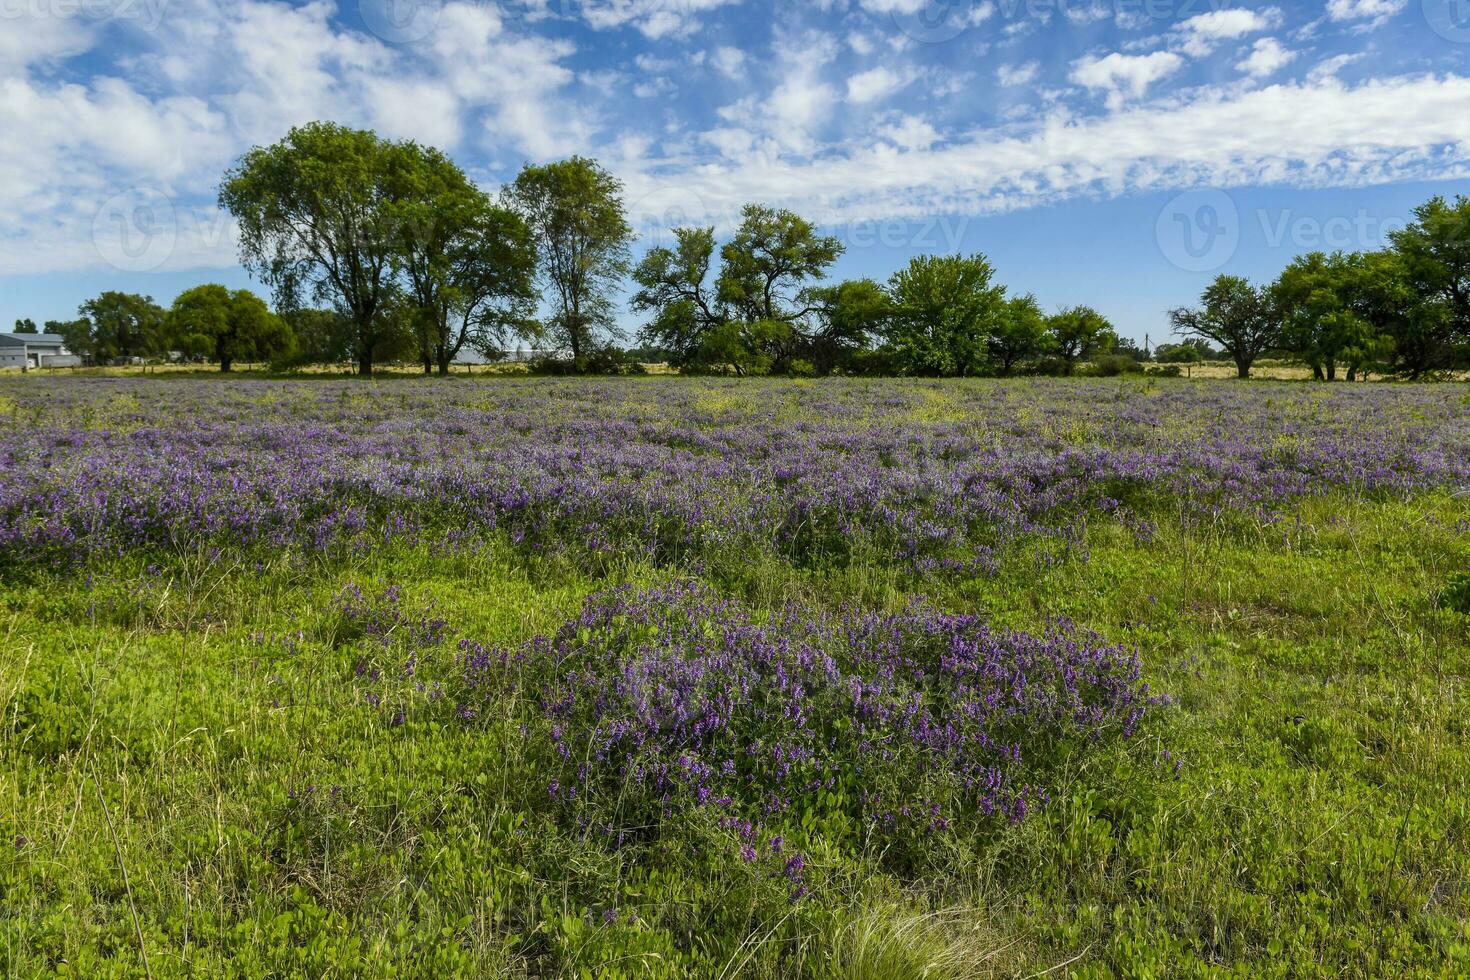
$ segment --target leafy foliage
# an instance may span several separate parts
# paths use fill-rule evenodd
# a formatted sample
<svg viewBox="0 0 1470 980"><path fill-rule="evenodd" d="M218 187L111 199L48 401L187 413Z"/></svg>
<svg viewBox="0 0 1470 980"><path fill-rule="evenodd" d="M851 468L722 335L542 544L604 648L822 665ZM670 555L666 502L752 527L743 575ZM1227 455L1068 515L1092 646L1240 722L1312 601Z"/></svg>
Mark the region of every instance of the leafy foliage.
<svg viewBox="0 0 1470 980"><path fill-rule="evenodd" d="M991 334L1005 324L1008 312L1004 286L993 284L994 270L984 255L968 256L919 256L890 279L889 288L892 302L886 338L895 363L902 373L927 376L972 376L982 373L987 362L987 344Z"/></svg>
<svg viewBox="0 0 1470 980"><path fill-rule="evenodd" d="M444 154L409 143L395 149L405 162L394 168L395 223L400 237L395 261L407 279L407 294L412 306L412 329L426 373L434 366L443 377L466 344L483 353L499 352L511 333L527 333L534 312L536 253L529 229L515 212L495 206Z"/></svg>
<svg viewBox="0 0 1470 980"><path fill-rule="evenodd" d="M1248 377L1252 365L1263 354L1279 346L1281 334L1275 311L1265 293L1240 277L1221 274L1203 292L1199 309L1178 308L1170 312L1170 319L1177 334L1215 343L1234 361L1240 378Z"/></svg>
<svg viewBox="0 0 1470 980"><path fill-rule="evenodd" d="M616 177L590 159L577 156L559 162L526 166L506 191L506 203L526 221L538 247L541 277L552 293L549 327L554 341L577 361L613 332L613 294L629 268L628 246L633 236L621 200L622 186Z"/></svg>
<svg viewBox="0 0 1470 980"><path fill-rule="evenodd" d="M1051 350L1062 360L1065 374L1071 374L1077 362L1110 352L1116 344L1117 338L1112 324L1098 312L1089 307L1077 306L1060 312L1047 319L1047 329Z"/></svg>
<svg viewBox="0 0 1470 980"><path fill-rule="evenodd" d="M236 361L270 361L289 357L294 345L294 337L288 324L269 310L264 301L247 290L231 291L217 284L207 284L187 290L176 298L168 314L167 328L169 348L187 355L207 356L219 363L222 372L229 372Z"/></svg>
<svg viewBox="0 0 1470 980"><path fill-rule="evenodd" d="M241 263L275 289L278 307L289 310L302 306L304 300L330 301L354 322L353 351L362 374L371 374L375 350L389 330L384 313L393 293L393 263L397 244L395 204L410 157L371 132L321 122L292 128L283 140L268 147L255 147L224 176L219 204L239 222Z"/></svg>
<svg viewBox="0 0 1470 980"><path fill-rule="evenodd" d="M80 318L66 334L69 349L105 361L155 355L164 349L165 335L165 312L149 297L106 290L97 297L83 303L79 309Z"/></svg>
<svg viewBox="0 0 1470 980"><path fill-rule="evenodd" d="M633 309L654 314L644 333L644 341L671 351L677 366L699 370L733 369L737 374L788 372L796 360L807 357L829 369L864 339L883 312L869 285L849 284L813 289L806 284L821 278L844 249L835 238L817 235L811 223L789 211L748 204L733 238L720 249L721 268L713 284L709 284L715 241L713 228L675 228L675 246L652 248L633 274L640 288L633 300Z"/></svg>

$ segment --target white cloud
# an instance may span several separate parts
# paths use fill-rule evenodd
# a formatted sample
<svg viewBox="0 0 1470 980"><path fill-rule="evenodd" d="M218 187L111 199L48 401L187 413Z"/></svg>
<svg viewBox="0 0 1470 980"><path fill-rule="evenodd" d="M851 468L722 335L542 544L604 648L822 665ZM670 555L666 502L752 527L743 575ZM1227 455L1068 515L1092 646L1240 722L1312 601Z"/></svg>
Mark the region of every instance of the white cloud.
<svg viewBox="0 0 1470 980"><path fill-rule="evenodd" d="M1028 85L1035 81L1039 73L1040 66L1038 62L1033 61L1014 65L1002 65L997 70L997 78L1000 85L1008 87Z"/></svg>
<svg viewBox="0 0 1470 980"><path fill-rule="evenodd" d="M429 145L444 148L458 146L462 133L462 105L454 93L436 82L424 79L399 79L382 78L368 80L364 85L364 93L368 96L375 129L390 139L414 139Z"/></svg>
<svg viewBox="0 0 1470 980"><path fill-rule="evenodd" d="M1341 54L1323 60L1313 67L1308 74L1308 81L1314 83L1335 78L1338 73L1345 67L1362 59L1362 54L1352 53L1354 54Z"/></svg>
<svg viewBox="0 0 1470 980"><path fill-rule="evenodd" d="M975 27L990 19L996 12L996 5L990 0L968 3L965 10L960 11L957 4L936 4L934 0L859 0L859 5L866 11L877 16L896 17L932 16L939 15L961 19L959 27Z"/></svg>
<svg viewBox="0 0 1470 980"><path fill-rule="evenodd" d="M755 136L747 130L735 127L726 127L707 131L701 135L701 139L709 144L725 157L736 158L743 156L750 152L755 143Z"/></svg>
<svg viewBox="0 0 1470 980"><path fill-rule="evenodd" d="M1238 69L1254 78L1264 78L1275 73L1297 57L1297 53L1286 49L1275 38L1264 38L1256 41L1249 55L1236 63Z"/></svg>
<svg viewBox="0 0 1470 980"><path fill-rule="evenodd" d="M778 81L767 97L748 96L718 110L718 116L734 125L765 137L791 152L804 153L815 147L815 130L830 119L832 109L839 99L837 90L822 79L822 73L837 54L837 46L831 37L817 32L788 34L776 47L774 52Z"/></svg>
<svg viewBox="0 0 1470 980"><path fill-rule="evenodd" d="M598 0L577 5L586 23L595 29L604 30L633 26L649 39L693 33L699 26L702 15L738 0Z"/></svg>
<svg viewBox="0 0 1470 980"><path fill-rule="evenodd" d="M1281 22L1281 11L1271 8L1259 11L1242 8L1231 8L1211 11L1191 17L1180 23L1174 32L1181 42L1182 50L1193 57L1202 57L1212 52L1219 44L1270 29Z"/></svg>
<svg viewBox="0 0 1470 980"><path fill-rule="evenodd" d="M1372 27L1381 24L1404 9L1408 5L1408 0L1328 0L1327 11L1329 18L1335 21L1365 20L1370 22L1367 26Z"/></svg>
<svg viewBox="0 0 1470 980"><path fill-rule="evenodd" d="M804 145L810 130L827 117L831 106L837 100L833 87L814 79L804 73L798 73L777 87L765 105L779 131L789 133L789 144L794 147Z"/></svg>
<svg viewBox="0 0 1470 980"><path fill-rule="evenodd" d="M673 92L675 87L672 81L664 77L659 77L635 83L633 87L633 93L639 98L654 98Z"/></svg>
<svg viewBox="0 0 1470 980"><path fill-rule="evenodd" d="M901 75L886 67L880 66L852 76L847 81L847 101L860 104L873 102L890 96L906 86L913 78Z"/></svg>
<svg viewBox="0 0 1470 980"><path fill-rule="evenodd" d="M1314 84L1286 84L1242 91L1220 88L1131 108L1099 118L1079 120L1061 109L1026 132L982 131L937 147L906 149L887 143L808 161L757 155L726 165L682 166L660 172L642 169L625 173L631 196L668 184L700 197L712 213L733 214L744 201L761 200L798 209L815 220L834 223L936 214L984 214L1087 196L1257 184L1300 186L1356 186L1405 180L1462 179L1470 175L1470 116L1459 109L1470 100L1470 78L1420 76L1385 79L1351 87L1329 80Z"/></svg>
<svg viewBox="0 0 1470 980"><path fill-rule="evenodd" d="M1074 63L1070 76L1072 81L1089 89L1106 92L1109 106L1116 108L1121 105L1127 97L1140 98L1152 83L1177 71L1184 65L1184 59L1170 52L1156 52L1148 55L1130 56L1114 52L1102 58L1086 57Z"/></svg>
<svg viewBox="0 0 1470 980"><path fill-rule="evenodd" d="M389 46L371 35L343 30L336 22L336 4L320 0L299 6L250 0L219 7L210 0L174 0L143 51L115 64L128 80L96 72L83 83L48 72L35 76L25 65L76 55L107 32L74 31L68 19L45 21L23 49L13 48L7 21L0 51L0 208L11 231L0 236L0 267L12 272L100 266L104 257L93 241L93 220L102 204L121 192L146 192L152 200L171 201L179 238L164 267L232 265L236 257L212 203L220 174L249 145L276 141L293 125L320 118L373 127L391 138L414 138L452 151L509 152L512 162L584 149L598 141L591 100L568 101L562 91L576 79L564 63L574 51L569 43L512 33L491 6L452 2L438 11L438 28L417 46ZM20 63L9 59L13 49L26 51Z"/></svg>
<svg viewBox="0 0 1470 980"><path fill-rule="evenodd" d="M89 25L76 18L55 17L42 14L39 8L20 7L13 15L0 5L0 75L16 73L30 65L67 57L86 51L93 44L94 35Z"/></svg>
<svg viewBox="0 0 1470 980"><path fill-rule="evenodd" d="M918 116L904 116L898 121L881 126L877 130L877 135L904 150L926 150L939 141L939 133L930 123Z"/></svg>
<svg viewBox="0 0 1470 980"><path fill-rule="evenodd" d="M722 74L732 79L740 78L746 59L745 53L738 48L722 46L715 49L710 58L711 64Z"/></svg>

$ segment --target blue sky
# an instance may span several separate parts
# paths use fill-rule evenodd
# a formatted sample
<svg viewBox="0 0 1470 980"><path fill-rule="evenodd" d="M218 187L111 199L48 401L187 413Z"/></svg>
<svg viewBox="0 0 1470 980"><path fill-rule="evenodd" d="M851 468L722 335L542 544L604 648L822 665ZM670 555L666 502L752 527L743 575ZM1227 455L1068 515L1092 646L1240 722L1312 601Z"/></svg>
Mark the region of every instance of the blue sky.
<svg viewBox="0 0 1470 980"><path fill-rule="evenodd" d="M236 262L233 226L213 205L219 175L242 152L310 119L331 119L441 146L491 191L526 163L582 152L621 176L642 249L682 222L731 228L743 202L772 202L810 216L849 245L834 274L883 278L917 252L986 252L1012 290L1034 293L1046 308L1090 302L1134 338L1163 336L1166 309L1189 301L1220 270L1266 279L1302 250L1374 248L1430 194L1470 193L1470 0L1324 0L1274 5L1216 0L702 0L320 0L310 3L192 0L0 0L0 321L73 317L77 303L105 288L149 293L162 302L199 281L249 284Z"/></svg>

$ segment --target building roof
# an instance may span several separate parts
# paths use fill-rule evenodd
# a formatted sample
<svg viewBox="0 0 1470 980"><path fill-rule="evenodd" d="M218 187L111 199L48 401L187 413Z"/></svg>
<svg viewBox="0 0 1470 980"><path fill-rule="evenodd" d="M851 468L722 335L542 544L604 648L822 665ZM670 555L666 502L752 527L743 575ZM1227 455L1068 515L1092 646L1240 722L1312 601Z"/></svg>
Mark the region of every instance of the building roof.
<svg viewBox="0 0 1470 980"><path fill-rule="evenodd" d="M59 346L64 345L65 341L61 335L51 334L28 334L0 333L0 346L25 346L29 345L48 346Z"/></svg>

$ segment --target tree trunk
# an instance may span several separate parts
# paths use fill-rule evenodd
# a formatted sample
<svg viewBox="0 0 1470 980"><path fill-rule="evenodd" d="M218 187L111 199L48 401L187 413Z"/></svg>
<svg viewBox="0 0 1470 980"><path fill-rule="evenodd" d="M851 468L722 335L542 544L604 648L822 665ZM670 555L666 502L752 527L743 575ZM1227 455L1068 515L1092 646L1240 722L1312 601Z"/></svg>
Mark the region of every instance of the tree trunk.
<svg viewBox="0 0 1470 980"><path fill-rule="evenodd" d="M220 369L221 373L229 373L232 369L232 360L228 357L221 357L220 362Z"/></svg>
<svg viewBox="0 0 1470 980"><path fill-rule="evenodd" d="M447 377L449 374L449 369L451 360L451 356L448 351L442 351L438 358L437 368L439 377Z"/></svg>
<svg viewBox="0 0 1470 980"><path fill-rule="evenodd" d="M1316 362L1312 362L1311 365L1313 372L1313 380L1320 381L1326 380L1321 364Z"/></svg>
<svg viewBox="0 0 1470 980"><path fill-rule="evenodd" d="M373 372L373 360L371 352L364 352L358 355L358 373L360 376L367 377L371 376Z"/></svg>
<svg viewBox="0 0 1470 980"><path fill-rule="evenodd" d="M1236 362L1238 379L1249 379L1252 361L1237 357Z"/></svg>
<svg viewBox="0 0 1470 980"><path fill-rule="evenodd" d="M1328 360L1325 365L1326 371L1326 379L1330 382L1336 380L1336 365L1334 360Z"/></svg>

